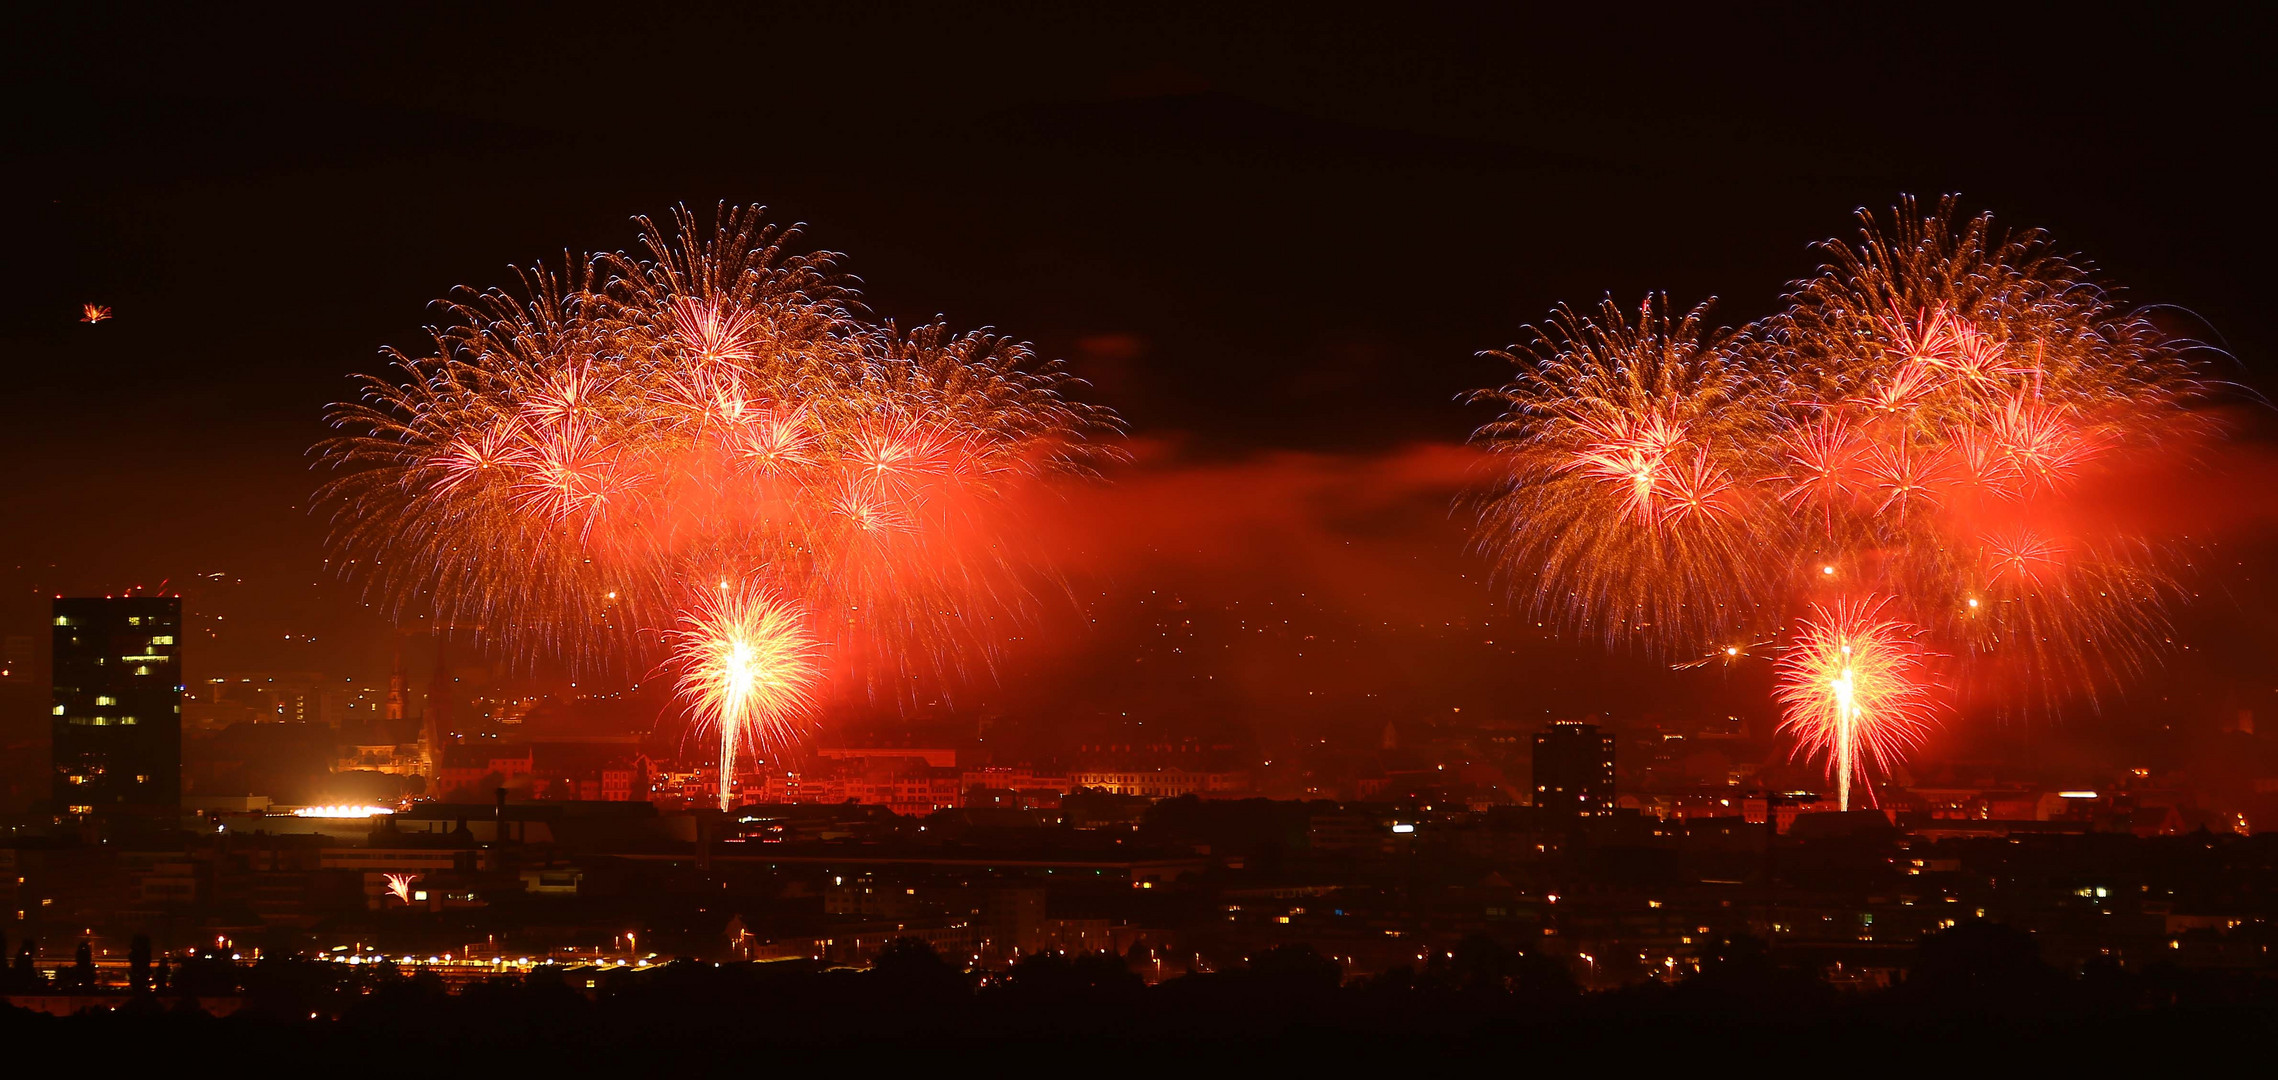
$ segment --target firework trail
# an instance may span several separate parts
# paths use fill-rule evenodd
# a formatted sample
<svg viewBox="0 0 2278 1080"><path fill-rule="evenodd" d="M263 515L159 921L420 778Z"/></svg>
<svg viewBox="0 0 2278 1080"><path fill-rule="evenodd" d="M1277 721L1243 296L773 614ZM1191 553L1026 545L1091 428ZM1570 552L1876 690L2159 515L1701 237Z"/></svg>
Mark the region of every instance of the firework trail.
<svg viewBox="0 0 2278 1080"><path fill-rule="evenodd" d="M1883 773L1929 732L1935 709L1925 671L1925 656L1913 627L1881 616L1882 603L1866 601L1811 608L1779 656L1776 696L1785 708L1782 730L1796 739L1798 755L1824 758L1828 775L1836 783L1838 809L1849 810L1854 778L1871 783L1872 771Z"/></svg>
<svg viewBox="0 0 2278 1080"><path fill-rule="evenodd" d="M2116 685L2156 657L2171 637L2167 609L2180 594L2180 555L2093 512L2100 482L2212 432L2201 406L2211 394L2193 343L2168 338L2141 313L2122 308L2082 265L2055 254L2039 232L1998 232L1987 215L1957 222L1951 199L1925 210L1906 200L1887 223L1862 213L1859 241L1823 244L1824 266L1791 288L1779 313L1735 332L1710 329L1703 308L1674 320L1656 297L1631 314L1608 302L1590 319L1561 307L1527 345L1499 354L1517 368L1510 384L1478 395L1504 411L1475 435L1496 466L1477 498L1479 541L1502 581L1536 618L1690 666L1742 655L1741 642L1788 639L1788 651L1826 626L1799 613L1854 614L1866 599L1952 656L1973 692L2001 710L2053 707ZM1903 741L1865 746L1876 761L1905 747ZM1833 772L1846 786L1857 768Z"/></svg>
<svg viewBox="0 0 2278 1080"><path fill-rule="evenodd" d="M721 811L730 810L738 746L764 753L796 742L798 720L811 708L813 687L820 673L816 643L799 615L758 584L722 582L716 591L682 614L671 659L680 673L676 689L702 723L712 728L719 741L719 802Z"/></svg>
<svg viewBox="0 0 2278 1080"><path fill-rule="evenodd" d="M408 906L412 901L412 885L420 875L399 873L389 873L384 875L388 893Z"/></svg>
<svg viewBox="0 0 2278 1080"><path fill-rule="evenodd" d="M709 228L683 209L664 227L640 218L642 249L522 272L519 289L463 295L446 305L424 353L387 353L392 370L365 380L362 400L333 407L338 436L319 446L335 561L400 615L424 608L446 623L481 626L490 642L525 660L564 659L576 670L640 673L665 645L658 632L709 599L710 582L763 580L778 603L799 609L871 696L915 694L914 679L955 677L989 664L1002 629L1034 606L1023 582L1035 564L1005 506L1014 489L1058 475L1087 475L1112 449L1121 424L1112 412L1070 399L1074 379L1019 341L932 324L906 329L860 317L859 300L829 254L791 255L794 232L767 225L759 209L723 208Z"/></svg>

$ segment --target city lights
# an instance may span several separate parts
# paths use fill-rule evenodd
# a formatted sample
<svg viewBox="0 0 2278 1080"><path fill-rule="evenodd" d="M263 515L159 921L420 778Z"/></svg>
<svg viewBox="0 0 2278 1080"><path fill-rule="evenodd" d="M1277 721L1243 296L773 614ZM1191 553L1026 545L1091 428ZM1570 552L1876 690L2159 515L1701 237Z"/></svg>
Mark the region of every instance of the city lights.
<svg viewBox="0 0 2278 1080"><path fill-rule="evenodd" d="M2265 199L2270 35L2261 9L1773 9L1564 5L954 10L927 5L156 6L125 16L51 3L12 18L10 165L18 255L7 322L0 623L0 1043L19 1070L490 1074L1403 1073L2181 1072L2261 1059L2278 1014L2278 835L2278 711L2278 378Z"/></svg>
<svg viewBox="0 0 2278 1080"><path fill-rule="evenodd" d="M391 815L396 812L394 808L368 805L342 805L302 806L291 811L294 817L308 818L351 819Z"/></svg>

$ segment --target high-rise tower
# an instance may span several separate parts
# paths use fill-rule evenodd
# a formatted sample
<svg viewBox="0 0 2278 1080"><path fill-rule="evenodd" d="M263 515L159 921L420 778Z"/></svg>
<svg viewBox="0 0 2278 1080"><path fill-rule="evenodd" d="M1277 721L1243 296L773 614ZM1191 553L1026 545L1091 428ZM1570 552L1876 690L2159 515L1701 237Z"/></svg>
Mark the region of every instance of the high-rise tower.
<svg viewBox="0 0 2278 1080"><path fill-rule="evenodd" d="M117 598L58 598L53 605L52 687L53 800L64 813L173 815L180 809L182 675L180 663L181 599L137 596Z"/></svg>

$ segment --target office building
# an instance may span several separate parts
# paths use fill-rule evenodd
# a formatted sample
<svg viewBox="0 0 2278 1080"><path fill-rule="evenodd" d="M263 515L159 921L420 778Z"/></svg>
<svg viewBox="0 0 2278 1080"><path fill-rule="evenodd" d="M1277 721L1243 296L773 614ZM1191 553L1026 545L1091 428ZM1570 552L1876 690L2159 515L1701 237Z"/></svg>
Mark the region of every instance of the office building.
<svg viewBox="0 0 2278 1080"><path fill-rule="evenodd" d="M178 597L58 598L53 605L52 699L53 797L59 813L171 815L180 808L182 674L180 660L181 602Z"/></svg>

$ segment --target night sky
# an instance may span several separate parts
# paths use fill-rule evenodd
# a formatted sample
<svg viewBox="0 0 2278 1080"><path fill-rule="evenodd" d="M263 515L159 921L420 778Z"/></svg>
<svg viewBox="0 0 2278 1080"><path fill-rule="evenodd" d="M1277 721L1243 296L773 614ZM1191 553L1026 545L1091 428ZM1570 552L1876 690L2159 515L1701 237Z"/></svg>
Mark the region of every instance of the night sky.
<svg viewBox="0 0 2278 1080"><path fill-rule="evenodd" d="M387 344L417 346L426 304L454 287L506 284L510 265L632 243L631 215L762 202L816 246L844 252L879 314L1000 327L1070 361L1145 442L1155 472L1132 479L1176 516L1178 476L1251 477L1282 520L1170 522L1160 540L1201 554L1107 567L1083 584L1110 608L1155 590L1334 607L1345 625L1491 614L1433 469L1408 469L1489 417L1458 398L1503 376L1475 352L1508 344L1554 304L1666 290L1682 305L1715 295L1724 321L1752 320L1816 263L1811 242L1852 232L1852 210L1948 192L2087 255L2138 302L2177 305L2237 358L2230 377L2267 390L2271 362L2268 67L2256 29L2183 12L2113 21L2045 5L2008 16L1979 7L1842 16L1805 5L1745 20L1582 5L1607 17L1477 19L1389 4L1355 17L1311 5L1247 14L1148 6L1117 17L1052 5L987 14L829 4L771 15L735 7L663 17L644 5L397 9L350 20L289 7L144 15L55 9L18 19L7 48L4 192L14 247L0 292L0 459L9 463L0 546L8 634L35 632L43 597L221 573L191 600L245 628L190 663L372 674L385 668L389 625L323 569L307 459L324 411ZM1493 649L1414 648L1438 659L1402 677L1458 688L1415 697L1416 710L1531 686L1554 708L1580 707L1634 669L1590 650L1507 639ZM2257 589L2267 556L2239 556L2229 597L2188 621L2210 638L2186 669L2249 686L2273 643ZM1062 677L1090 683L1120 641L1056 665ZM86 301L113 305L112 322L79 324ZM1531 673L1568 670L1556 696Z"/></svg>

